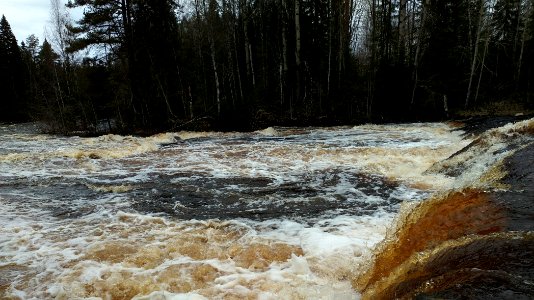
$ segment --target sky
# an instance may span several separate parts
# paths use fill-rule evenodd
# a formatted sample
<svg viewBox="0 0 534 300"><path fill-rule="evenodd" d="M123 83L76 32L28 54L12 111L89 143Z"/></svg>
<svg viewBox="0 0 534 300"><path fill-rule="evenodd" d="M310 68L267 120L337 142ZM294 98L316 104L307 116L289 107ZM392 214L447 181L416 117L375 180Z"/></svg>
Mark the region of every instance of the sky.
<svg viewBox="0 0 534 300"><path fill-rule="evenodd" d="M44 40L46 27L50 27L49 23L50 17L50 0L0 0L0 15L4 15L11 26L13 32L16 37L19 44L27 38L31 34L35 34L41 42ZM71 18L75 20L81 16L81 12L70 12ZM62 0L64 4L67 0Z"/></svg>

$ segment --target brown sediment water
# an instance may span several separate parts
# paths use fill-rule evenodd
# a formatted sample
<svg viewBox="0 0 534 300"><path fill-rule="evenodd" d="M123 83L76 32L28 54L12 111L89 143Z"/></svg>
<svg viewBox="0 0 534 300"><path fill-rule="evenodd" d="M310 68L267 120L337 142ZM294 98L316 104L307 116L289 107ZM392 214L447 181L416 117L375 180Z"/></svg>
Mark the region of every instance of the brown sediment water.
<svg viewBox="0 0 534 300"><path fill-rule="evenodd" d="M468 189L461 191L455 191L444 195L440 195L420 203L412 210L400 216L400 224L392 233L393 237L386 237L387 241L378 248L374 266L369 273L362 276L355 281L356 286L364 290L369 286L387 276L411 256L421 251L433 248L448 240L453 240L468 235L476 234L481 235L502 231L505 226L506 219L502 209L491 202L484 191L473 189Z"/></svg>
<svg viewBox="0 0 534 300"><path fill-rule="evenodd" d="M11 278L15 277L19 274L23 274L27 272L27 268L23 266L14 264L9 264L1 266L0 267L0 295L2 295L9 287L11 283Z"/></svg>
<svg viewBox="0 0 534 300"><path fill-rule="evenodd" d="M386 237L375 249L373 258L366 271L356 275L352 281L354 287L362 292L362 299L464 299L528 299L534 296L534 224L532 217L534 210L534 164L534 142L531 130L534 120L526 121L490 130L478 137L465 148L432 167L432 172L458 173L457 186L465 186L446 192L441 192L400 212L394 226L390 228ZM494 145L505 145L504 150L495 151ZM464 176L469 172L478 176ZM487 160L493 154L494 160Z"/></svg>
<svg viewBox="0 0 534 300"><path fill-rule="evenodd" d="M418 295L430 295L472 283L482 285L481 291L504 286L505 289L513 289L531 296L534 288L527 283L532 274L528 272L534 262L534 232L506 232L483 235L472 235L452 240L448 240L429 250L414 252L398 266L393 268L391 272L366 287L362 299L411 299ZM466 288L457 292L456 298L466 297L471 292ZM484 294L480 294L477 298L484 298Z"/></svg>
<svg viewBox="0 0 534 300"><path fill-rule="evenodd" d="M510 219L510 211L524 211L519 204L511 208L502 205L494 189L515 188L500 171L511 168L507 163L497 164L512 153L508 139L527 134L529 126L507 127L488 136L488 140L462 152L476 137L463 137L461 132L446 124L426 123L326 128L273 128L251 133L165 133L146 138L112 135L94 138L62 137L39 134L31 125L0 127L0 273L0 299L342 299L408 297L441 292L451 282L466 285L481 278L489 282L507 282L518 290L528 273L514 274L514 268L474 270L484 262L492 261L488 245L520 255L515 270L520 270L530 242L530 232L513 232L509 222L528 224L528 215L515 214ZM366 273L372 253L376 253L376 263ZM463 174L453 177L453 168ZM454 267L458 260L467 262Z"/></svg>

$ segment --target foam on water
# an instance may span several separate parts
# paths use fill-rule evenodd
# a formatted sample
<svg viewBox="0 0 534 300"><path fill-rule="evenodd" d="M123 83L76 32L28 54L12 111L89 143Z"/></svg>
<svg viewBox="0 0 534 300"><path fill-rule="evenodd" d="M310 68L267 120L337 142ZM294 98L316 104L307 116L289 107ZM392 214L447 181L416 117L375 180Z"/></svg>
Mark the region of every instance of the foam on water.
<svg viewBox="0 0 534 300"><path fill-rule="evenodd" d="M349 279L369 260L373 246L384 238L386 229L397 214L401 201L418 201L431 192L448 188L453 180L451 176L438 172L425 172L430 166L454 153L470 142L444 124L408 124L404 125L325 128L272 128L252 133L166 133L145 138L111 135L94 138L62 137L40 134L29 126L0 128L0 250L0 277L9 276L9 281L0 280L0 296L24 299L240 299L354 299L360 296L352 289Z"/></svg>
<svg viewBox="0 0 534 300"><path fill-rule="evenodd" d="M526 145L532 141L531 135L525 133L532 132L534 127L534 119L530 119L519 122L511 123L504 126L492 129L485 132L479 136L467 147L453 156L445 160L436 162L426 173L438 173L452 175L456 178L453 188L461 188L468 186L483 187L486 183L484 180L480 181L480 177L494 167L495 163L501 161L522 146Z"/></svg>
<svg viewBox="0 0 534 300"><path fill-rule="evenodd" d="M396 219L395 226L390 227L383 242L377 246L373 260L369 262L367 270L354 277L353 284L362 294L363 299L378 299L426 297L435 298L471 298L520 299L534 295L532 285L532 268L534 248L532 226L532 207L531 203L532 191L527 188L532 185L532 164L530 160L534 141L534 118L490 130L481 134L469 145L446 160L438 162L428 171L456 176L456 181L450 190L437 193L423 201L406 205Z"/></svg>

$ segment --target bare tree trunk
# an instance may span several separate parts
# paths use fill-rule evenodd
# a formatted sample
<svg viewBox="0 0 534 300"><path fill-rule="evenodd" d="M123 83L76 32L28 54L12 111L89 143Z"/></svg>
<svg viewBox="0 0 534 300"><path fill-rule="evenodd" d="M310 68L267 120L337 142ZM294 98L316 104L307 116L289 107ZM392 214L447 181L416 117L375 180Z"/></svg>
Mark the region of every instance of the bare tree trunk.
<svg viewBox="0 0 534 300"><path fill-rule="evenodd" d="M400 0L399 12L398 29L399 34L398 35L398 44L397 53L398 61L404 63L405 59L405 50L407 30L407 16L406 12L407 8L407 0Z"/></svg>
<svg viewBox="0 0 534 300"><path fill-rule="evenodd" d="M216 88L216 96L217 112L217 116L220 117L221 113L221 95L219 78L216 61L215 52L213 24L214 12L211 10L215 8L207 8L204 0L203 2L204 13L207 19L208 25L208 35L210 46L210 54L212 62L213 69Z"/></svg>
<svg viewBox="0 0 534 300"><path fill-rule="evenodd" d="M482 58L479 75L476 92L475 94L474 103L476 103L478 98L480 86L481 84L482 76L485 65L485 60L489 44L490 38L489 34L486 38L483 55Z"/></svg>
<svg viewBox="0 0 534 300"><path fill-rule="evenodd" d="M288 58L287 54L288 50L287 39L287 31L286 27L287 25L287 21L286 23L288 13L287 10L287 6L286 1L288 0L282 0L282 7L283 11L282 22L282 51L283 69L284 73L288 73Z"/></svg>
<svg viewBox="0 0 534 300"><path fill-rule="evenodd" d="M155 78L157 83L158 83L158 87L163 98L164 98L168 113L172 119L176 119L176 117L172 110L170 103L168 99L167 94L161 82L160 78L158 74L155 74ZM154 63L153 59L152 54L148 53L148 56L153 69L154 69ZM170 121L175 121L173 120L167 120Z"/></svg>
<svg viewBox="0 0 534 300"><path fill-rule="evenodd" d="M248 22L247 18L244 18L243 21L244 42L244 44L245 56L247 68L247 77L250 78L252 77L251 70L252 69L251 64L251 63L250 42L248 36L248 27L247 22Z"/></svg>
<svg viewBox="0 0 534 300"><path fill-rule="evenodd" d="M279 73L280 79L280 110L282 115L284 113L283 106L286 96L286 85L288 69L288 59L287 52L288 54L287 27L287 22L288 16L287 5L286 0L281 0L281 8L282 12L281 17L281 41L282 45L280 67L280 75Z"/></svg>
<svg viewBox="0 0 534 300"><path fill-rule="evenodd" d="M288 50L287 39L287 27L286 29L287 23L287 15L288 17L287 5L286 0L281 0L282 4L282 26L281 24L282 30L282 53L283 65L283 69L287 74L288 68L288 59L287 54Z"/></svg>
<svg viewBox="0 0 534 300"><path fill-rule="evenodd" d="M233 51L231 50L233 49L232 44L231 38L228 37L227 42L227 68L222 67L226 72L223 73L228 73L227 77L228 79L228 86L230 90L230 94L232 105L232 110L235 111L236 101L236 75L234 71Z"/></svg>
<svg viewBox="0 0 534 300"><path fill-rule="evenodd" d="M256 85L255 73L254 66L254 61L253 57L252 46L250 42L248 44L248 49L250 60L250 66L252 82L253 87L257 86Z"/></svg>
<svg viewBox="0 0 534 300"><path fill-rule="evenodd" d="M531 19L527 16L530 16L531 8L530 6L525 9L524 15L525 15L524 21L525 23L523 27L523 31L522 35L520 52L518 60L517 72L516 77L516 90L520 89L519 88L519 83L521 72L523 58L525 45L525 41L527 40L528 36L529 20ZM518 23L522 22L519 18Z"/></svg>
<svg viewBox="0 0 534 300"><path fill-rule="evenodd" d="M344 60L343 50L345 29L345 23L343 7L342 3L338 3L338 23L339 21L338 28L339 33L338 36L338 43L339 43L337 51L338 51L338 81L337 79L338 88L339 90L341 83L341 78ZM347 0L342 0L345 1Z"/></svg>
<svg viewBox="0 0 534 300"><path fill-rule="evenodd" d="M284 87L283 72L283 68L282 61L280 61L279 70L279 83L280 101L280 112L283 113Z"/></svg>
<svg viewBox="0 0 534 300"><path fill-rule="evenodd" d="M426 12L425 5L423 2L421 9L422 9L421 16L421 22L420 26L418 30L418 36L416 46L416 51L414 61L414 81L412 91L411 105L413 106L415 102L415 93L417 88L418 82L418 71L421 48L421 45L423 37L424 28L426 21Z"/></svg>
<svg viewBox="0 0 534 300"><path fill-rule="evenodd" d="M516 5L517 17L517 21L516 28L514 36L513 55L514 59L516 57L518 40L519 40L519 36L521 21L522 10L521 9L521 0L514 0Z"/></svg>
<svg viewBox="0 0 534 300"><path fill-rule="evenodd" d="M180 68L177 63L176 66L176 70L178 77L179 84L181 89L180 94L181 101L183 106L183 117L187 117L187 106L186 102L189 100L186 100L187 96L186 95L186 90L183 82L182 75L180 69ZM178 63L178 59L175 48L173 48L173 51L174 59Z"/></svg>
<svg viewBox="0 0 534 300"><path fill-rule="evenodd" d="M133 64L133 50L131 22L131 17L130 4L129 0L121 0L121 17L123 29L124 41L124 45L126 49L127 57L127 77L129 81L129 87L131 94L130 100L131 98L132 102L130 103L133 107L135 112L135 105L133 99L135 94L132 92L133 86L132 77L132 73L131 69Z"/></svg>
<svg viewBox="0 0 534 300"><path fill-rule="evenodd" d="M332 0L328 0L329 12L328 11L329 21L329 33L328 38L329 42L328 57L328 61L327 82L327 99L330 99L330 87L331 81L332 49L333 45L332 44L332 40L334 23L334 19L332 15L333 11Z"/></svg>
<svg viewBox="0 0 534 300"><path fill-rule="evenodd" d="M215 50L214 46L213 37L210 42L211 56L213 67L215 81L216 87L216 93L217 113L218 117L220 117L221 111L221 99L220 101L221 96L219 78L218 74L216 61L215 56Z"/></svg>
<svg viewBox="0 0 534 300"><path fill-rule="evenodd" d="M55 70L56 81L63 112L65 109L65 99L71 99L73 95L72 81L75 74L71 74L71 60L69 55L66 50L68 39L66 30L70 22L67 12L59 0L50 0L51 14L50 13L52 28L51 39L59 52L61 60L60 62L62 74L61 80L64 86L61 87L60 79L56 69ZM89 119L85 111L85 107L79 97L76 97L79 107L81 110L84 124L89 124Z"/></svg>
<svg viewBox="0 0 534 300"><path fill-rule="evenodd" d="M193 120L194 118L193 103L193 99L191 91L191 87L189 84L188 88L189 96L189 103L190 119Z"/></svg>
<svg viewBox="0 0 534 300"><path fill-rule="evenodd" d="M468 33L469 49L469 53L473 53L473 45L472 32L471 27L472 29L472 24L471 5L471 0L468 0L467 3L467 7L468 25Z"/></svg>
<svg viewBox="0 0 534 300"><path fill-rule="evenodd" d="M64 114L65 107L64 105L62 89L61 88L56 66L53 66L54 70L55 79L56 87L55 86L56 94L56 101L58 108L59 113L63 131L66 132L66 126Z"/></svg>
<svg viewBox="0 0 534 300"><path fill-rule="evenodd" d="M300 13L300 0L295 0L295 9L294 13L295 23L295 41L296 45L295 56L295 61L297 69L300 69L301 61L301 34Z"/></svg>
<svg viewBox="0 0 534 300"><path fill-rule="evenodd" d="M248 23L250 16L250 12L248 6L247 0L245 0L241 3L241 7L240 11L243 16L243 26L245 55L247 67L247 77L252 80L252 85L255 86L255 81L254 66L252 52L252 45L251 45L248 33Z"/></svg>
<svg viewBox="0 0 534 300"><path fill-rule="evenodd" d="M240 98L242 101L244 98L243 89L241 75L237 50L237 45L235 31L234 29L234 53L236 64L235 68L236 67L238 82L239 86Z"/></svg>
<svg viewBox="0 0 534 300"><path fill-rule="evenodd" d="M484 5L483 0L480 0L479 5L480 5L479 16L477 31L477 33L473 55L473 60L472 60L470 76L469 81L465 104L466 109L469 105L469 100L471 92L472 82L476 66L476 62L478 53L478 49L479 45L480 37L482 31L482 27L484 16Z"/></svg>
<svg viewBox="0 0 534 300"><path fill-rule="evenodd" d="M237 41L237 37L236 33L238 29L236 9L235 1L231 0L232 17L234 18L233 23L232 37L233 37L233 53L235 61L235 65L237 76L239 88L240 101L244 99L244 97L242 79L240 68L238 52Z"/></svg>
<svg viewBox="0 0 534 300"><path fill-rule="evenodd" d="M415 38L415 31L416 25L415 27L416 9L416 1L412 1L412 5L410 22L409 27L409 33L408 54L408 65L412 66L415 63L412 61L413 55L412 57L413 50L413 46Z"/></svg>
<svg viewBox="0 0 534 300"><path fill-rule="evenodd" d="M368 92L366 104L366 113L368 118L371 116L374 97L374 88L376 71L377 55L377 14L376 10L377 0L372 0L371 4L370 13L371 39L370 48L370 63L368 73Z"/></svg>
<svg viewBox="0 0 534 300"><path fill-rule="evenodd" d="M156 80L158 84L158 86L161 92L166 104L167 110L170 115L174 120L176 117L173 112L170 104L166 93L164 89L160 79L159 76L156 75ZM171 121L173 121L172 119Z"/></svg>
<svg viewBox="0 0 534 300"><path fill-rule="evenodd" d="M55 44L57 50L59 50L62 61L67 62L69 59L66 50L67 39L66 32L66 27L69 23L68 16L62 7L62 5L59 0L50 0L51 13L50 18L51 16L52 31L50 34L51 41Z"/></svg>
<svg viewBox="0 0 534 300"><path fill-rule="evenodd" d="M446 117L449 118L449 114L448 103L447 95L445 93L443 96L443 100L444 110Z"/></svg>
<svg viewBox="0 0 534 300"><path fill-rule="evenodd" d="M387 29L386 33L388 44L387 51L387 55L388 61L392 56L392 52L393 42L391 34L392 33L392 29L390 28L393 21L392 22L392 18L393 12L392 14L393 9L392 0L388 0L390 1L385 1L387 5L387 15L386 13L387 18L386 23L387 21Z"/></svg>
<svg viewBox="0 0 534 300"><path fill-rule="evenodd" d="M299 103L301 96L300 97L301 91L301 34L300 11L300 0L295 0L294 6L295 40L295 65L296 69L295 71L296 75L295 90L295 96L294 100ZM290 103L290 110L291 118L293 118L292 106Z"/></svg>
<svg viewBox="0 0 534 300"><path fill-rule="evenodd" d="M208 108L206 103L208 96L208 92L207 75L206 77L204 58L202 54L202 45L200 41L201 39L202 34L200 31L202 26L201 21L200 11L199 9L200 5L199 0L195 0L195 4L194 8L195 8L196 19L197 25L196 32L198 35L196 40L198 41L198 53L201 64L202 71L203 75L204 87L204 95L203 100L204 112L207 112Z"/></svg>

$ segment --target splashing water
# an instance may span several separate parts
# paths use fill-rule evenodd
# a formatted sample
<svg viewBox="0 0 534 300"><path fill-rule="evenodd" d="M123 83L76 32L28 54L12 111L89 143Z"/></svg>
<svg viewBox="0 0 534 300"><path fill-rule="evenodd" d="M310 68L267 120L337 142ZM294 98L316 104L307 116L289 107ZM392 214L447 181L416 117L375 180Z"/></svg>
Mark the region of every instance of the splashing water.
<svg viewBox="0 0 534 300"><path fill-rule="evenodd" d="M252 133L201 133L183 132L167 133L145 138L111 135L94 138L67 137L39 134L33 124L0 127L0 296L14 299L243 299L352 299L360 297L349 282L369 261L373 247L384 238L387 228L398 213L401 201L418 202L432 193L453 187L454 179L450 174L425 171L470 143L446 124L418 124L324 128L272 128Z"/></svg>
<svg viewBox="0 0 534 300"><path fill-rule="evenodd" d="M534 223L532 218L534 211L534 118L490 130L481 134L468 146L445 160L435 164L429 171L442 174L456 174L457 178L451 190L438 192L423 201L404 206L397 218L394 226L389 229L385 239L376 246L374 258L364 271L357 274L353 279L353 286L362 292L362 299L465 299L532 299L534 295Z"/></svg>

